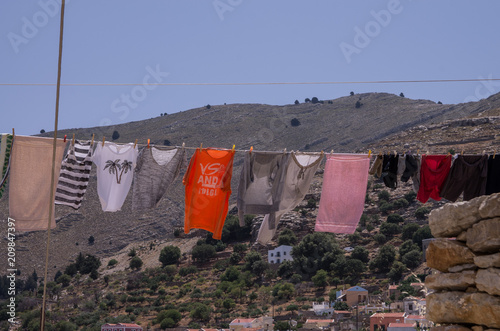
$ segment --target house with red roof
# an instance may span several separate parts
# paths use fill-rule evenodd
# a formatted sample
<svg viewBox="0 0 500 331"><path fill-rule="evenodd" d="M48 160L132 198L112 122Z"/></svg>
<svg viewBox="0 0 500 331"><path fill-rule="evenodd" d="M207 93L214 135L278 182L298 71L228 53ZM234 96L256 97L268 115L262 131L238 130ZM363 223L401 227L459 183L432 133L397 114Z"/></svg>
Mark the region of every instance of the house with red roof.
<svg viewBox="0 0 500 331"><path fill-rule="evenodd" d="M123 323L113 324L107 323L101 326L101 331L143 331L142 327L136 324L127 323Z"/></svg>
<svg viewBox="0 0 500 331"><path fill-rule="evenodd" d="M387 329L387 331L405 331L416 330L416 323L390 323Z"/></svg>
<svg viewBox="0 0 500 331"><path fill-rule="evenodd" d="M371 316L370 317L370 331L383 330L387 330L388 327L390 323L405 323L405 313L400 312L402 313L376 313Z"/></svg>

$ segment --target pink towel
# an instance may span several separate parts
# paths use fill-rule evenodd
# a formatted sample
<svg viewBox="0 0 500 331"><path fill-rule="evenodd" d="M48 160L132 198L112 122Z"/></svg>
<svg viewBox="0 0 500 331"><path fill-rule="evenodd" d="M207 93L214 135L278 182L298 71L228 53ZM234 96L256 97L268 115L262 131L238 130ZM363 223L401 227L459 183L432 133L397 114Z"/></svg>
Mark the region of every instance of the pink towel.
<svg viewBox="0 0 500 331"><path fill-rule="evenodd" d="M315 227L315 231L322 232L347 233L354 233L363 211L367 186L369 165L370 161L367 155L333 155L327 157L324 174L322 190L317 218Z"/></svg>

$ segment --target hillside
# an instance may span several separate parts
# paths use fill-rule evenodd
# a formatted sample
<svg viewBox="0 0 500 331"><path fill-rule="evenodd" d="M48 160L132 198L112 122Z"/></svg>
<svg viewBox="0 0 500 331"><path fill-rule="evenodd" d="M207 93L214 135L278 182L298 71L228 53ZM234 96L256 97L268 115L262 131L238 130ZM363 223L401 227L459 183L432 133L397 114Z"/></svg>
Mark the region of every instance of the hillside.
<svg viewBox="0 0 500 331"><path fill-rule="evenodd" d="M231 147L234 143L238 149L246 149L252 146L257 150L297 150L349 152L372 150L395 149L401 151L404 147L400 142L407 138L409 146L418 148L417 144L440 142L437 136L417 135L424 126L428 130L445 120L457 120L466 116L475 116L496 107L500 107L500 93L475 103L452 105L442 105L426 100L413 100L385 93L369 93L350 96L315 104L305 103L297 105L275 106L252 104L221 105L194 109L147 120L106 127L63 130L58 136L75 134L78 139L90 138L93 132L99 142L104 134L107 140L116 129L120 135L116 142L129 142L137 139L143 144L149 137L153 144L164 145L166 140L172 145L200 146ZM81 252L103 257L109 256L134 243L161 242L172 239L174 227L182 226L183 214L183 188L179 178L157 208L141 213L131 211L130 194L121 212L105 213L101 211L96 191L96 177L94 171L82 208L76 212L67 207L57 207L58 227L52 231L50 269L50 276L73 260ZM18 236L17 241L18 266L25 274L35 269L39 274L43 273L46 236L45 232L34 232ZM240 152L236 156L232 187L236 190L242 156ZM0 200L0 219L5 220L8 214L8 196ZM488 122L477 125L471 133L468 126L461 130L472 135L480 134L479 128L498 125ZM497 144L498 140L494 133L489 133L490 142ZM300 126L290 126L293 118L300 120ZM91 235L95 238L94 245L89 245L88 240ZM449 131L441 129L432 129L442 134ZM363 104L359 109L355 107L357 100ZM4 249L7 241L2 241L0 249ZM457 139L450 135L445 141ZM5 227L0 234L5 237ZM5 257L1 256L0 260L3 264ZM451 130L457 126L447 126Z"/></svg>

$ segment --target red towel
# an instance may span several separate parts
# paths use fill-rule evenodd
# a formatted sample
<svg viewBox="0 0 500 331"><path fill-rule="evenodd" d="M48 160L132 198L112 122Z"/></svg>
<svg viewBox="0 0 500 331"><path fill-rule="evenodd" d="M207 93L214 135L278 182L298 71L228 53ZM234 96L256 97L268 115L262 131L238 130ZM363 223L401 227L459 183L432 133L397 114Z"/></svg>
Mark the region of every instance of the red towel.
<svg viewBox="0 0 500 331"><path fill-rule="evenodd" d="M363 212L367 187L369 165L370 161L367 155L334 155L327 157L324 174L322 190L319 209L315 227L315 231L322 232L347 233L354 233L361 216Z"/></svg>
<svg viewBox="0 0 500 331"><path fill-rule="evenodd" d="M427 202L429 198L439 201L441 200L440 193L442 187L450 171L452 156L450 155L422 155L420 175L420 187L416 199L423 203Z"/></svg>

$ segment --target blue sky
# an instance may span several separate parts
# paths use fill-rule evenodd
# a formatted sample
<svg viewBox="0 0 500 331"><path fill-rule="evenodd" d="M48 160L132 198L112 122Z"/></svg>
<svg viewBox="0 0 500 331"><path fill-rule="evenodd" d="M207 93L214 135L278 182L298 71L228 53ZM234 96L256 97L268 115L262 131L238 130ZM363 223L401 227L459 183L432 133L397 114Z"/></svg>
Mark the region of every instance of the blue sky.
<svg viewBox="0 0 500 331"><path fill-rule="evenodd" d="M331 99L347 95L350 91L404 93L406 97L453 103L477 100L500 91L500 81L488 80L500 78L500 45L498 41L500 0L467 1L393 0L372 1L294 0L67 0L65 19L62 84L133 84L114 86L62 86L61 91L59 129L75 128L124 123L211 104L236 103L261 103L281 105L315 96L321 99ZM60 11L56 5L60 0L3 0L0 4L0 84L56 83ZM36 134L42 129L49 131L54 129L55 86L18 86L0 85L1 114L0 132L10 132L14 127L17 134ZM371 84L220 86L159 86L154 83L254 83L277 82L337 82L433 79L482 79L482 82Z"/></svg>

